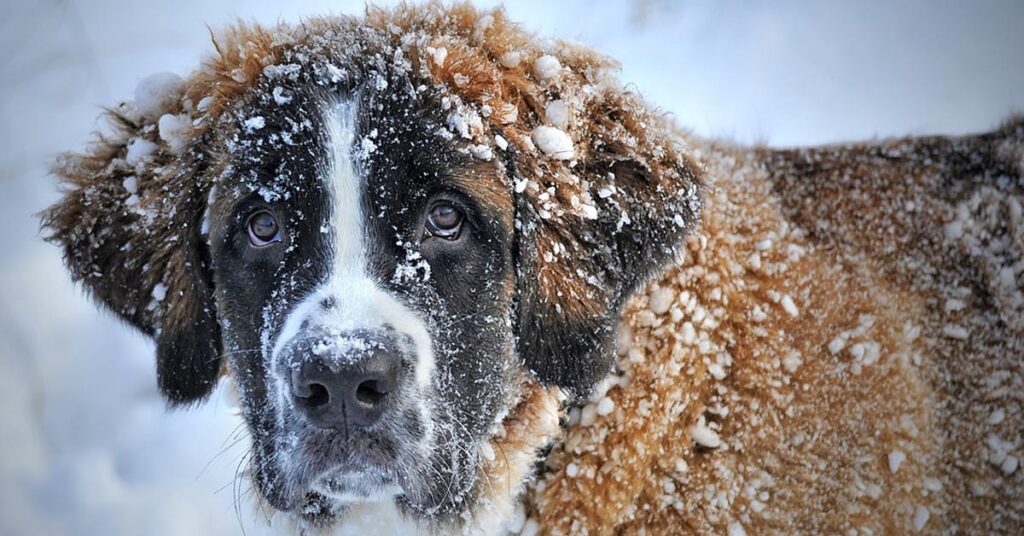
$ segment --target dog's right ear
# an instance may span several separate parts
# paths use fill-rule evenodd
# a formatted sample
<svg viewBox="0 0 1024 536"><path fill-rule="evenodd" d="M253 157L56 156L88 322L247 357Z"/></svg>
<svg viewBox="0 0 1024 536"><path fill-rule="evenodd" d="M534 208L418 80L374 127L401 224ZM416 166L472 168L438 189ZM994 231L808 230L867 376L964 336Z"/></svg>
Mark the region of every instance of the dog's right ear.
<svg viewBox="0 0 1024 536"><path fill-rule="evenodd" d="M156 110L125 104L104 114L112 124L111 132L100 136L85 153L63 155L53 169L65 188L61 199L41 215L48 239L60 246L73 279L81 283L93 297L124 320L155 339L157 350L157 372L159 389L172 406L203 400L212 390L220 373L221 338L215 312L208 254L200 232L210 186L203 176L204 156L189 113L184 110L180 97L156 102Z"/></svg>

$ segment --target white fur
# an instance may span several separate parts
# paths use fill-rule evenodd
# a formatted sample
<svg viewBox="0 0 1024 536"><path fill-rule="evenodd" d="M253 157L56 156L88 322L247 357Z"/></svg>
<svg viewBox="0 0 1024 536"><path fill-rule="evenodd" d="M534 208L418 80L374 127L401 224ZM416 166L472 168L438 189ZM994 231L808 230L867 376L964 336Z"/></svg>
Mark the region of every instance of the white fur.
<svg viewBox="0 0 1024 536"><path fill-rule="evenodd" d="M362 196L365 183L354 154L358 108L354 101L342 100L327 109L326 123L331 154L325 177L331 197L331 219L329 223L333 235L331 273L326 283L313 291L288 315L271 353L275 363L283 348L297 335L304 321L341 333L361 329L374 330L389 325L398 332L407 335L413 342L416 361L414 365L416 383L421 390L429 388L434 367L431 338L424 321L416 313L380 287L367 275L366 222L362 207ZM326 298L333 298L335 306L328 311L323 310L319 303Z"/></svg>

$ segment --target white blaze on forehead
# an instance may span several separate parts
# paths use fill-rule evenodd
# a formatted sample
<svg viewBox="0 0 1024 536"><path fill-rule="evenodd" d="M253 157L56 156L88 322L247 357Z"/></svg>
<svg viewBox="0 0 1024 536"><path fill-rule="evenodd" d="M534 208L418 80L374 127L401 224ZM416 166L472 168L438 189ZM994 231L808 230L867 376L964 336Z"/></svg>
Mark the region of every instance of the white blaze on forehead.
<svg viewBox="0 0 1024 536"><path fill-rule="evenodd" d="M363 238L364 230L361 197L363 181L357 172L353 154L358 109L354 101L343 100L329 110L326 124L330 155L327 184L331 197L331 228L333 232L333 262L332 283L356 283L356 279L364 277L366 252Z"/></svg>
<svg viewBox="0 0 1024 536"><path fill-rule="evenodd" d="M326 282L308 295L287 317L272 350L272 357L277 360L282 350L299 332L304 322L341 335L356 330L377 330L388 326L411 339L416 383L422 387L428 386L434 367L431 338L424 322L419 315L378 285L367 273L367 223L362 206L365 178L356 159L358 106L354 100L340 100L326 108L325 119L329 160L324 167L323 178L330 196L330 271ZM320 304L328 298L335 304L326 311ZM353 354L352 359L361 357Z"/></svg>

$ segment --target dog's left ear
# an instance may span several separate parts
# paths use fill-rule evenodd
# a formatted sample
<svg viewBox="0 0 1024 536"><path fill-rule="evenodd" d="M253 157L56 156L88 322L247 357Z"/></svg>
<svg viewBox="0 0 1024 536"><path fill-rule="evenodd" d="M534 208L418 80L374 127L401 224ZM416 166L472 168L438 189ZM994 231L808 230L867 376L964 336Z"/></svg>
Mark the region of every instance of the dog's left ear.
<svg viewBox="0 0 1024 536"><path fill-rule="evenodd" d="M63 198L41 215L49 240L62 247L65 262L75 280L83 284L90 294L125 321L154 338L157 348L157 372L159 389L172 406L203 400L212 390L220 373L220 335L215 313L208 254L199 232L210 185L203 179L204 155L198 150L190 116L175 102L168 113L151 118L127 104L107 112L113 132L99 137L86 153L64 155L53 169L65 188Z"/></svg>
<svg viewBox="0 0 1024 536"><path fill-rule="evenodd" d="M533 130L533 139L539 149L537 159L519 157L516 163L518 306L518 353L543 383L556 385L579 397L586 394L611 368L614 354L613 341L620 310L632 293L676 258L686 236L696 223L702 202L702 170L687 154L680 135L661 117L651 112L640 98L621 89L608 89L588 99L570 130L573 156L549 152L552 130Z"/></svg>

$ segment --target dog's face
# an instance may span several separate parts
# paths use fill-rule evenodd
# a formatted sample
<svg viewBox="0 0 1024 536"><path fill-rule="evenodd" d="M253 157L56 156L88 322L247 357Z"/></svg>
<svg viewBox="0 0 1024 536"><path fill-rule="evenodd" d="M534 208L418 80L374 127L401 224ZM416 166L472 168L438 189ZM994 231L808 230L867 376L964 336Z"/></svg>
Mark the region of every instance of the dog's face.
<svg viewBox="0 0 1024 536"><path fill-rule="evenodd" d="M219 137L224 146L224 170L211 197L207 226L216 302L225 354L245 404L245 415L254 434L254 466L261 491L277 508L292 509L311 491L345 502L398 495L404 505L427 514L454 510L474 483L480 444L499 413L515 395L516 370L512 316L514 291L512 194L496 161L480 161L458 147L445 128L445 117L436 93L403 90L407 81L377 73L385 83L333 88L271 81L229 112ZM288 99L259 98L275 92Z"/></svg>
<svg viewBox="0 0 1024 536"><path fill-rule="evenodd" d="M494 440L525 413L515 411L530 381L581 396L610 369L617 313L634 289L671 260L699 211L699 172L671 132L640 100L607 80L605 59L565 44L549 55L496 12L481 16L467 6L374 12L368 19L324 19L274 31L238 28L218 48L222 55L173 93L159 115L126 106L114 111L115 133L86 154L69 157L57 171L72 187L44 217L71 270L106 306L156 339L159 388L174 405L203 399L226 371L238 388L252 439L252 468L258 491L274 507L315 519L335 519L347 504L369 501L394 502L411 518L459 521L479 503ZM535 449L538 441L515 440L515 448ZM506 460L530 455L502 452Z"/></svg>

